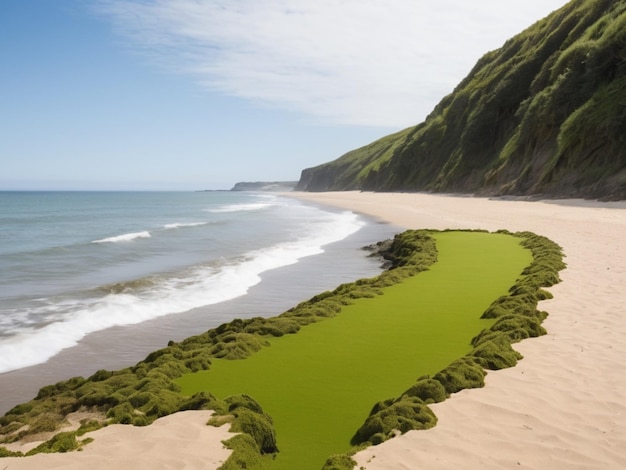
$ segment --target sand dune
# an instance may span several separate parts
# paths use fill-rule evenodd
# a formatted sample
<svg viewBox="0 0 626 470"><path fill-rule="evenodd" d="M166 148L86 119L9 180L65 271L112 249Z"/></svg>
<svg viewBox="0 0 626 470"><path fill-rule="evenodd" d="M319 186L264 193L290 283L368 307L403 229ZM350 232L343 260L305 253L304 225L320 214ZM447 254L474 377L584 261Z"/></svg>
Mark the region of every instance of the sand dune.
<svg viewBox="0 0 626 470"><path fill-rule="evenodd" d="M564 248L568 268L561 272L563 282L551 288L555 298L541 303L540 308L551 314L544 324L548 331L548 336L523 341L515 346L525 357L515 368L489 373L485 388L460 392L444 402L433 406L440 423L429 431L413 431L357 454L358 469L376 470L427 469L624 469L626 463L626 203L603 203L580 201L534 202L416 194L343 192L339 193L295 193L291 196L358 211L405 228L469 228L527 230L549 237ZM34 456L29 458L0 460L1 469L84 468L216 469L229 454L220 443L228 437L225 428L205 427L209 412L183 412L164 418L144 429L115 425L93 433L95 440L80 453Z"/></svg>

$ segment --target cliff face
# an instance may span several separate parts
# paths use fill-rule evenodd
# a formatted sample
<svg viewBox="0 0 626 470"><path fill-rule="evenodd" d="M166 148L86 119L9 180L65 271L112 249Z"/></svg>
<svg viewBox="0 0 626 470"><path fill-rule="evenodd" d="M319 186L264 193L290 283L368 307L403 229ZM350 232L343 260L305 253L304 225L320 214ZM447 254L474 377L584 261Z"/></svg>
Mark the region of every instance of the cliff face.
<svg viewBox="0 0 626 470"><path fill-rule="evenodd" d="M358 189L380 191L422 191L474 193L482 195L535 195L608 199L626 199L626 0L574 0L507 42L502 47L483 56L456 89L439 103L423 123L387 137L349 153L332 162L304 170L296 189L314 191Z"/></svg>

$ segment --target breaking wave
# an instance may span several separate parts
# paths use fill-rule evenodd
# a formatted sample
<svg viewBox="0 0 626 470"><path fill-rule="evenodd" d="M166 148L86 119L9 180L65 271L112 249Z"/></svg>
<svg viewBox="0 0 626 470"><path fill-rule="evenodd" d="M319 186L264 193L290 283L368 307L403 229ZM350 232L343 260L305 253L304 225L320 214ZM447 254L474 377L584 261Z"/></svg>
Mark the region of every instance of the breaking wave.
<svg viewBox="0 0 626 470"><path fill-rule="evenodd" d="M107 284L71 297L55 297L38 299L38 303L14 314L22 319L18 325L14 323L0 343L0 373L18 369L45 362L62 350L73 346L88 334L115 326L135 324L166 315L184 312L199 307L229 300L246 294L249 288L259 283L263 272L296 263L301 258L322 253L325 245L341 240L359 230L365 223L356 215L350 212L328 214L327 218L291 241L282 242L226 259L221 258L204 264L185 268L174 272L142 277L138 279ZM149 232L136 232L95 241L99 243L128 241L151 236ZM37 322L29 322L27 318L37 318Z"/></svg>
<svg viewBox="0 0 626 470"><path fill-rule="evenodd" d="M151 237L150 231L141 231L139 232L135 232L123 234L115 236L92 241L92 243L109 243L128 242L136 239L147 238Z"/></svg>

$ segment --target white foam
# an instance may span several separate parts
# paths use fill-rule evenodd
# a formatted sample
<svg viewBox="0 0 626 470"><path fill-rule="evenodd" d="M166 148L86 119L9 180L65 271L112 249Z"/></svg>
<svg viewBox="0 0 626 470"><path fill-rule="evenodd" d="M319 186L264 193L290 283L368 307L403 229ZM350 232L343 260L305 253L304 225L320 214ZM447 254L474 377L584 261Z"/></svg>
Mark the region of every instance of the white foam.
<svg viewBox="0 0 626 470"><path fill-rule="evenodd" d="M192 223L175 223L163 225L165 229L174 229L187 227L191 227L200 226L208 224L208 222L196 222Z"/></svg>
<svg viewBox="0 0 626 470"><path fill-rule="evenodd" d="M256 211L264 209L275 205L271 203L246 203L244 204L237 204L227 205L217 208L211 209L207 209L208 212L217 213L228 213L233 212L252 211Z"/></svg>
<svg viewBox="0 0 626 470"><path fill-rule="evenodd" d="M65 304L68 312L63 319L39 328L23 328L14 336L0 342L0 373L18 369L45 362L62 350L73 346L88 334L115 326L136 324L161 316L183 312L199 307L229 300L246 294L249 288L261 282L260 274L266 271L295 263L302 258L323 252L323 246L342 239L356 232L364 225L354 213L345 212L338 214L329 214L327 222L315 224L315 230L291 241L247 253L237 260L232 260L221 266L207 266L191 269L178 278L170 278L145 291L111 294L86 301Z"/></svg>
<svg viewBox="0 0 626 470"><path fill-rule="evenodd" d="M141 238L150 238L151 236L150 231L142 231L140 232L134 232L106 238L92 241L92 243L109 243L126 242Z"/></svg>

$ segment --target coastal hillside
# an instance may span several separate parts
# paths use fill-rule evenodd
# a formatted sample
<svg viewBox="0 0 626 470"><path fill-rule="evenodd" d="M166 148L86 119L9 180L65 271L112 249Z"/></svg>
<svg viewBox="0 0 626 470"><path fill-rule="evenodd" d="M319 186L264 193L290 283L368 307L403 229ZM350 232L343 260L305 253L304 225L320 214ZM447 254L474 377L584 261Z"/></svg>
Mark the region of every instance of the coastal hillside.
<svg viewBox="0 0 626 470"><path fill-rule="evenodd" d="M389 191L420 191L470 193L481 195L541 195L547 197L576 197L611 200L626 199L626 0L574 0L506 42L501 48L484 55L460 84L438 104L424 122L352 151L329 163L303 170L296 189L306 191L352 190Z"/></svg>

